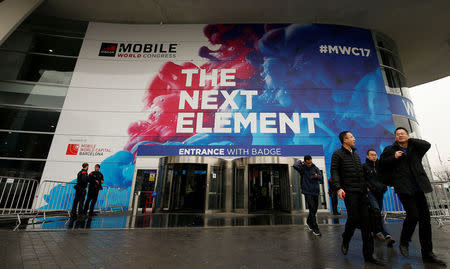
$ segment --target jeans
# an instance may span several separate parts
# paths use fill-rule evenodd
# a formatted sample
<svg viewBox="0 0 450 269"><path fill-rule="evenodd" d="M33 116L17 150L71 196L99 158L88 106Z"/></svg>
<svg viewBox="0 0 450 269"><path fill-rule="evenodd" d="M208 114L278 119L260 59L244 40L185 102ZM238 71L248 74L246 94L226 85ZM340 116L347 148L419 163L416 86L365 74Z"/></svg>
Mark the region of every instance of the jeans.
<svg viewBox="0 0 450 269"><path fill-rule="evenodd" d="M373 192L368 192L368 197L372 211L374 215L374 223L373 223L375 235L377 233L382 233L384 237L390 235L385 229L383 218L381 214L381 213L383 206L383 198L384 194L377 193Z"/></svg>
<svg viewBox="0 0 450 269"><path fill-rule="evenodd" d="M309 195L305 194L305 200L309 210L309 214L307 220L307 224L313 229L318 229L318 227L316 219L316 215L318 208L318 195Z"/></svg>
<svg viewBox="0 0 450 269"><path fill-rule="evenodd" d="M422 251L422 255L426 255L432 252L433 248L432 243L432 239L431 222L429 209L425 195L421 190L413 195L403 194L398 194L400 200L406 212L406 217L404 221L400 239L400 244L404 245L408 245L414 232L417 223L419 223L419 238L421 246Z"/></svg>
<svg viewBox="0 0 450 269"><path fill-rule="evenodd" d="M347 192L344 200L347 210L347 221L345 226L345 230L343 234L343 242L348 245L357 227L360 227L363 243L363 255L366 260L372 257L374 250L374 243L373 238L371 235L370 226L369 205L369 201L367 195L363 193L359 192Z"/></svg>

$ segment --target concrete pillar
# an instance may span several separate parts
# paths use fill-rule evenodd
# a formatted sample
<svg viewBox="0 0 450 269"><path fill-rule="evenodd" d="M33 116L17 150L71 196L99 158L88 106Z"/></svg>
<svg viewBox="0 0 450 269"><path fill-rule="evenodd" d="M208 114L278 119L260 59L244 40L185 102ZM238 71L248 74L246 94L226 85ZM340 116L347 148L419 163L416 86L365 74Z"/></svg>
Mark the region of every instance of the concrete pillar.
<svg viewBox="0 0 450 269"><path fill-rule="evenodd" d="M44 1L42 0L5 0L0 3L0 46L9 36L22 22L26 18Z"/></svg>

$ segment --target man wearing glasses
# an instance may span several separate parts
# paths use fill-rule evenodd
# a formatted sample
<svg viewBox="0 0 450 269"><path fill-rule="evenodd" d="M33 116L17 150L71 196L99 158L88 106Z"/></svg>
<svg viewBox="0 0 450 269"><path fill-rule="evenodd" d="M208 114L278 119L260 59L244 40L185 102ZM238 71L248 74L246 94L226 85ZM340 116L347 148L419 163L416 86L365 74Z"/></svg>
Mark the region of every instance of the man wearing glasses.
<svg viewBox="0 0 450 269"><path fill-rule="evenodd" d="M445 262L437 258L433 252L430 213L425 194L432 192L432 187L423 167L422 163L422 159L431 146L428 142L420 139L410 138L407 128L399 127L395 131L395 142L391 145L385 148L380 157L380 164L384 174L389 174L389 176L384 178L387 182L386 183L393 186L406 212L406 217L404 221L400 239L400 252L405 257L409 257L409 243L414 232L417 223L419 223L419 235L421 247L422 258L425 263L431 263L446 266Z"/></svg>

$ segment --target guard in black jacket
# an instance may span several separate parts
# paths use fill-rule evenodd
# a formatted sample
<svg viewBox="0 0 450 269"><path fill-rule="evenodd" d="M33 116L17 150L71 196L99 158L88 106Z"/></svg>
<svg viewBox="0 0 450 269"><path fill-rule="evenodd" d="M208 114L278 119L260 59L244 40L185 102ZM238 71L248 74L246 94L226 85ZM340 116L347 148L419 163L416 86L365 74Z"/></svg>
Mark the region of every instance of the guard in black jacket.
<svg viewBox="0 0 450 269"><path fill-rule="evenodd" d="M341 148L333 153L331 163L331 177L333 178L334 186L338 191L338 197L344 200L347 211L347 221L345 226L345 230L342 236L343 240L341 250L345 256L348 252L349 244L356 228L360 226L363 243L363 254L365 262L380 265L384 265L384 263L373 256L374 248L374 244L370 229L369 202L367 195L367 185L364 177L362 165L359 157L355 152L355 137L348 131L344 131L339 134L339 138L342 144Z"/></svg>
<svg viewBox="0 0 450 269"><path fill-rule="evenodd" d="M88 163L83 163L82 166L82 170L78 173L77 178L77 182L75 186L74 185L75 191L76 189L71 214L74 219L78 214L83 214L83 207L84 201L86 194L86 188L88 184L88 172L87 174L88 167ZM77 208L78 208L78 212L77 213Z"/></svg>
<svg viewBox="0 0 450 269"><path fill-rule="evenodd" d="M307 220L307 225L308 229L313 231L313 234L317 236L321 236L321 233L317 224L316 215L318 208L319 195L320 193L319 182L323 181L322 173L321 173L320 169L313 164L311 155L305 155L304 158L304 162L299 161L295 163L293 167L300 173L301 177L301 185L302 193L304 194L306 203L308 204L309 214Z"/></svg>
<svg viewBox="0 0 450 269"><path fill-rule="evenodd" d="M377 174L378 157L376 151L373 149L369 149L367 152L365 165L363 163L363 169L365 178L368 185L368 191L369 189L368 198L371 206L370 210L372 215L372 230L378 239L381 240L386 241L388 247L392 247L395 242L390 235L386 230L383 223L384 221L381 213L383 208L383 202L384 194L388 188L381 181Z"/></svg>
<svg viewBox="0 0 450 269"><path fill-rule="evenodd" d="M94 210L95 205L98 198L99 191L103 189L102 185L104 182L103 175L99 170L101 165L97 164L95 166L95 171L91 172L89 175L89 184L88 193L86 201L84 208L84 215L88 214L87 213L88 207L89 209L89 216L93 216Z"/></svg>
<svg viewBox="0 0 450 269"><path fill-rule="evenodd" d="M414 232L417 223L419 222L419 235L423 262L433 263L445 266L444 262L436 257L433 252L431 222L429 209L426 198L424 193L432 192L432 187L423 167L422 163L422 159L431 146L427 141L419 139L410 138L407 129L400 127L395 130L395 142L390 146L386 147L380 157L380 167L386 183L392 185L401 201L406 212L406 217L404 221L400 239L400 251L403 256L409 257L409 243Z"/></svg>

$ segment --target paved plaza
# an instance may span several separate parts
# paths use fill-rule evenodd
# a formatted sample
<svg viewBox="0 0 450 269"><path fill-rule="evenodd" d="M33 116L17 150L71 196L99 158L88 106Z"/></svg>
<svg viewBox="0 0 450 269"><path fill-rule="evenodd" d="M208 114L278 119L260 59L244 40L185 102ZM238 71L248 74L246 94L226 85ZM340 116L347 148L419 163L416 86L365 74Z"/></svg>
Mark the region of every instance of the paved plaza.
<svg viewBox="0 0 450 269"><path fill-rule="evenodd" d="M34 229L13 231L9 229L0 229L0 268L210 268L340 268L377 268L364 264L361 254L362 243L359 231L355 233L347 256L343 256L340 251L341 236L344 226L340 224L320 224L323 237L317 237L306 231L304 225L297 224L283 225L228 226L161 228L98 229L74 228L67 227L63 229ZM424 265L421 260L417 230L410 248L410 258L406 259L400 256L397 243L394 248L387 248L383 242L376 241L376 255L387 262L387 268L436 268ZM450 264L450 234L447 227L433 226L435 253ZM391 223L386 226L396 240L400 237L401 223Z"/></svg>

